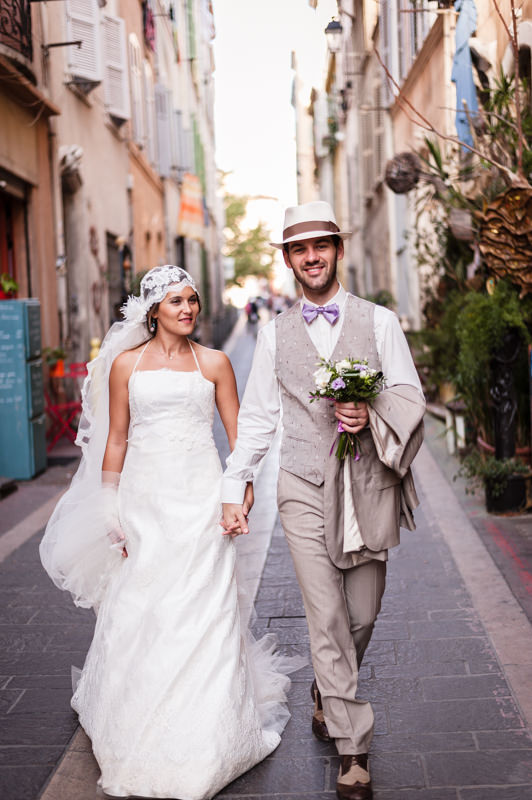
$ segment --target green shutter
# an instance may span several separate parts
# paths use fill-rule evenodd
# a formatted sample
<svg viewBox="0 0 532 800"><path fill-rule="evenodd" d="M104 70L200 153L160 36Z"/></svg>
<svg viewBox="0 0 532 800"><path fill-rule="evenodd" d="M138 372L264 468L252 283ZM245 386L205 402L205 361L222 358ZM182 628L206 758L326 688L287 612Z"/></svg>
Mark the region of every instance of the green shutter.
<svg viewBox="0 0 532 800"><path fill-rule="evenodd" d="M206 195L206 186L205 159L204 150L199 132L199 127L195 116L192 116L192 121L194 144L195 173L200 179L203 192Z"/></svg>
<svg viewBox="0 0 532 800"><path fill-rule="evenodd" d="M186 0L186 14L188 34L188 54L190 59L195 59L197 54L196 45L195 18L194 20L194 6L195 0Z"/></svg>

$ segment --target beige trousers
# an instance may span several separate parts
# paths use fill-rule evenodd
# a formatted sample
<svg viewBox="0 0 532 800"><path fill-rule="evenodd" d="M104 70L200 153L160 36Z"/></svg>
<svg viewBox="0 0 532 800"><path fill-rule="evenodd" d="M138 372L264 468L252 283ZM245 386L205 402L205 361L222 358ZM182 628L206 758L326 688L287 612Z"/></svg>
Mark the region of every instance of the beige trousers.
<svg viewBox="0 0 532 800"><path fill-rule="evenodd" d="M371 636L385 586L386 562L373 560L346 570L339 569L332 563L326 548L324 535L323 488L281 469L278 482L278 502L281 521L291 553L305 608L310 637L312 660L318 687L321 693L325 720L330 734L335 740L340 755L368 752L373 733L374 717L369 702L355 699L359 667Z"/></svg>

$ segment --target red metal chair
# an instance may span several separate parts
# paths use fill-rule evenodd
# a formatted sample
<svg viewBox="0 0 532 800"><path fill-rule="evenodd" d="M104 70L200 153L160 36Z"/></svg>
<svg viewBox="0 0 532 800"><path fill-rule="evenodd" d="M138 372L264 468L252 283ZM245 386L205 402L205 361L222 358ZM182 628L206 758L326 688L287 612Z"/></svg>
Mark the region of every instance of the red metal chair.
<svg viewBox="0 0 532 800"><path fill-rule="evenodd" d="M68 382L63 384L63 391L59 393L65 396L71 395L74 399L58 402L53 400L49 391L45 387L45 410L50 422L47 432L47 452L50 452L60 439L64 436L72 442L75 442L77 431L77 419L82 410L81 399L81 379L87 375L87 362L76 362L70 364L63 377L54 379L55 381Z"/></svg>

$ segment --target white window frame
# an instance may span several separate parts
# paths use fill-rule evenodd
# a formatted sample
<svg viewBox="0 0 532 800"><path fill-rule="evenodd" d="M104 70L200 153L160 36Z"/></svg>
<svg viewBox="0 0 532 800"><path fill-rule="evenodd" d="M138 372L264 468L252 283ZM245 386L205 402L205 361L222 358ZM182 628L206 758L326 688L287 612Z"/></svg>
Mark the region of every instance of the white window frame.
<svg viewBox="0 0 532 800"><path fill-rule="evenodd" d="M157 158L156 126L155 117L156 112L155 107L155 100L153 74L151 66L147 60L144 60L143 67L144 99L145 102L144 113L146 125L145 129L146 145L146 155L151 164L155 165Z"/></svg>
<svg viewBox="0 0 532 800"><path fill-rule="evenodd" d="M142 90L141 57L141 51L139 42L135 34L131 32L128 43L130 75L131 101L132 140L142 149L145 145L145 132L144 109Z"/></svg>
<svg viewBox="0 0 532 800"><path fill-rule="evenodd" d="M106 109L113 118L124 121L130 119L131 115L130 95L126 46L126 32L124 20L118 17L104 15L103 20L104 85L104 93Z"/></svg>
<svg viewBox="0 0 532 800"><path fill-rule="evenodd" d="M68 41L82 40L81 48L76 45L67 47L67 55L68 71L74 82L87 84L87 88L92 88L103 80L103 71L101 47L100 14L97 0L67 0L65 8L66 12L66 35Z"/></svg>

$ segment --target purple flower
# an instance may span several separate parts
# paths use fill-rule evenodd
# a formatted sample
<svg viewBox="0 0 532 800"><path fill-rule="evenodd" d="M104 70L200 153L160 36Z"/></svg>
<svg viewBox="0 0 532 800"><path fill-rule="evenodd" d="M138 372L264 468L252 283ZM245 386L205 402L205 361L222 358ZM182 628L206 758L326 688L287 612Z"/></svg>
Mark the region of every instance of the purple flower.
<svg viewBox="0 0 532 800"><path fill-rule="evenodd" d="M337 390L345 388L346 385L342 378L337 378L332 382L331 387L333 390Z"/></svg>

